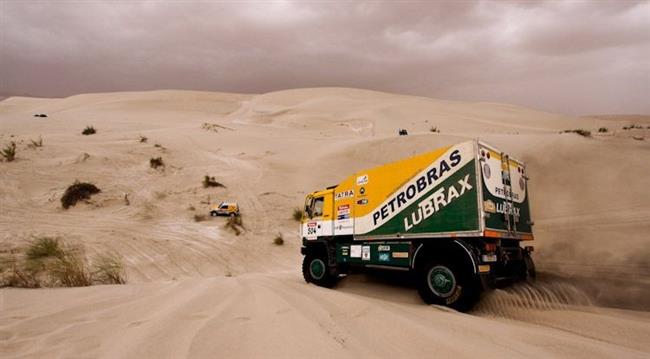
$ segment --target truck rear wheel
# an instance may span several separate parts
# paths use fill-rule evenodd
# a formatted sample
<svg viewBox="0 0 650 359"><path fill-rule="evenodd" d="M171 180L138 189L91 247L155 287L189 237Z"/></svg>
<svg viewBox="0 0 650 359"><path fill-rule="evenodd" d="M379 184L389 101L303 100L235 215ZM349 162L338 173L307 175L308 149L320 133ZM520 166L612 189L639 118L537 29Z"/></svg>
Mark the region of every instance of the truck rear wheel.
<svg viewBox="0 0 650 359"><path fill-rule="evenodd" d="M423 300L429 304L443 305L464 312L470 310L479 299L480 291L480 287L472 272L464 268L459 264L446 261L431 260L423 266L418 274L418 291Z"/></svg>
<svg viewBox="0 0 650 359"><path fill-rule="evenodd" d="M303 276L306 282L315 284L324 287L330 288L334 286L337 278L331 275L327 262L327 258L317 255L313 255L309 254L304 257L302 267Z"/></svg>

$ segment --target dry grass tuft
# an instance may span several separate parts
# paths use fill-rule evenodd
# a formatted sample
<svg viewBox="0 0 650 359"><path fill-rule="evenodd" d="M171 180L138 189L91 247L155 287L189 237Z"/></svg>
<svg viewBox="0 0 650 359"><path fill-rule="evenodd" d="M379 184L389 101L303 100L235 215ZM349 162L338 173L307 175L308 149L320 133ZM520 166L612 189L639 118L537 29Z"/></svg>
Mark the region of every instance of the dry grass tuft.
<svg viewBox="0 0 650 359"><path fill-rule="evenodd" d="M243 223L241 215L237 216L233 214L228 219L228 220L225 225L225 228L233 230L238 237L245 229L243 225Z"/></svg>
<svg viewBox="0 0 650 359"><path fill-rule="evenodd" d="M56 260L50 261L46 264L46 269L49 275L54 281L55 286L73 287L88 286L92 285L92 279L85 259L80 249L75 249L71 248L65 250Z"/></svg>
<svg viewBox="0 0 650 359"><path fill-rule="evenodd" d="M575 129L571 130L565 130L560 133L575 133L581 136L586 137L591 137L591 131L582 129Z"/></svg>
<svg viewBox="0 0 650 359"><path fill-rule="evenodd" d="M207 122L202 124L202 129L209 130L207 131L219 132L219 129L223 129L232 131L234 129L220 125L216 123L207 123Z"/></svg>
<svg viewBox="0 0 650 359"><path fill-rule="evenodd" d="M96 133L97 132L95 128L92 126L87 126L82 132L83 135L91 135Z"/></svg>
<svg viewBox="0 0 650 359"><path fill-rule="evenodd" d="M273 242L274 244L279 246L284 244L284 241L282 233L278 233L278 235L274 238Z"/></svg>
<svg viewBox="0 0 650 359"><path fill-rule="evenodd" d="M146 143L148 140L148 138L144 136L140 135L139 138L139 142L142 143Z"/></svg>
<svg viewBox="0 0 650 359"><path fill-rule="evenodd" d="M10 144L6 145L4 149L0 150L0 154L7 162L11 162L15 160L16 150L16 144L13 140Z"/></svg>
<svg viewBox="0 0 650 359"><path fill-rule="evenodd" d="M292 218L296 221L300 222L302 220L303 212L300 207L295 207L293 210Z"/></svg>
<svg viewBox="0 0 650 359"><path fill-rule="evenodd" d="M207 215L201 214L195 214L193 217L195 222L202 222L207 220L208 219Z"/></svg>
<svg viewBox="0 0 650 359"><path fill-rule="evenodd" d="M165 165L161 157L156 157L158 158L151 158L150 161L150 167L154 169L158 169L160 167L165 167Z"/></svg>
<svg viewBox="0 0 650 359"><path fill-rule="evenodd" d="M115 252L110 252L105 254L100 254L94 257L93 262L92 280L97 283L106 284L126 284L126 273L121 256Z"/></svg>
<svg viewBox="0 0 650 359"><path fill-rule="evenodd" d="M94 283L105 284L122 284L126 282L125 270L120 256L115 253L99 254L93 259L93 266L89 267L82 248L69 246L58 238L48 237L39 237L32 240L22 253L17 252L8 257L0 257L0 286L8 286L28 288L49 287L69 287L88 286Z"/></svg>
<svg viewBox="0 0 650 359"><path fill-rule="evenodd" d="M69 186L66 190L61 199L62 207L67 210L70 206L74 206L78 201L88 199L94 194L101 192L101 190L91 183L88 183L75 181L75 183Z"/></svg>
<svg viewBox="0 0 650 359"><path fill-rule="evenodd" d="M436 126L432 126L429 130L430 132L435 133L440 133L440 131Z"/></svg>
<svg viewBox="0 0 650 359"><path fill-rule="evenodd" d="M39 148L43 146L43 140L41 136L39 136L38 140L31 140L30 138L30 143L28 144L28 148L35 149L35 148Z"/></svg>
<svg viewBox="0 0 650 359"><path fill-rule="evenodd" d="M63 250L59 238L49 237L39 237L32 240L25 253L28 260L37 260L46 258L51 257L58 257L62 255L64 251Z"/></svg>
<svg viewBox="0 0 650 359"><path fill-rule="evenodd" d="M226 186L221 183L216 181L215 178L216 177L210 177L209 175L205 175L203 181L203 186L204 188L215 187L221 187L225 188Z"/></svg>

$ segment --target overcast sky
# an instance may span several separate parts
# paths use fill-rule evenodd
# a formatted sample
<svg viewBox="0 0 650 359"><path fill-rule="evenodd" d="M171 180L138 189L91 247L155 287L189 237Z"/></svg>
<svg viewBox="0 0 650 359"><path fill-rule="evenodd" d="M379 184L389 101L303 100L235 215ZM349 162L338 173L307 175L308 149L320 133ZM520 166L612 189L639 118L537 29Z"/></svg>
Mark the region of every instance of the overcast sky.
<svg viewBox="0 0 650 359"><path fill-rule="evenodd" d="M518 1L384 2L283 2L151 1L36 1L0 0L0 93L60 97L78 93L166 88L258 93L290 88L332 86L354 87L456 100L503 102L569 114L626 113L650 114L650 1Z"/></svg>

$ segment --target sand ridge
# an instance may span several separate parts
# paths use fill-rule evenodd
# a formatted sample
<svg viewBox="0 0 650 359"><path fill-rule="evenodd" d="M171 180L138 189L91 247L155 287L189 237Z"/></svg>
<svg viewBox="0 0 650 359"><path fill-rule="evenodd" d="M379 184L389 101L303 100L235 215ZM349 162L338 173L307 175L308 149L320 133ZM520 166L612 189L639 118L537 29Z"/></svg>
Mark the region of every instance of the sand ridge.
<svg viewBox="0 0 650 359"><path fill-rule="evenodd" d="M0 102L0 146L15 140L18 144L17 161L0 163L0 245L4 248L18 248L35 235L57 235L85 247L89 254L113 249L126 259L129 285L64 289L0 289L0 353L10 357L74 356L95 357L360 357L425 357L434 352L443 357L615 357L647 357L650 350L644 338L650 337L648 260L650 224L650 133L644 129L625 130L621 127L641 123L640 117L571 117L501 104L448 101L344 88L313 88L252 95L169 90L79 95L63 99L10 98ZM292 208L301 206L305 193L337 183L351 172L472 138L482 138L528 163L537 265L549 280L532 289L521 288L489 294L471 316L421 304L415 291L400 279L389 281L363 276L349 276L333 291L304 284L300 275L298 224L291 219ZM239 201L246 230L239 236L224 228L224 218L195 222L193 216L221 200ZM75 179L91 181L103 190L88 202L65 211L60 208L60 195ZM200 182L207 173L227 187L204 189ZM166 163L164 170L149 169L149 158L161 156ZM560 131L580 128L593 131L590 138ZM43 148L27 149L28 140L43 136ZM80 131L89 124L97 128L97 134L83 137ZM286 243L276 247L271 240L281 233ZM409 129L409 136L397 136L397 128ZM48 118L34 118L33 113L48 113ZM608 127L608 133L597 133L599 127Z"/></svg>

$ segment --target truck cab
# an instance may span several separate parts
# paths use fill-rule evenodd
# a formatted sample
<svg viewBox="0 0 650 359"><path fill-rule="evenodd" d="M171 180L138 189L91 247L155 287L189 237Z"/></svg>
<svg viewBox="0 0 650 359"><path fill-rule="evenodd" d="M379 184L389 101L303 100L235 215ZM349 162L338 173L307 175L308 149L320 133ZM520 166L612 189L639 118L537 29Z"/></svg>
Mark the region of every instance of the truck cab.
<svg viewBox="0 0 650 359"><path fill-rule="evenodd" d="M302 237L312 239L330 237L334 235L333 224L333 215L334 189L330 188L322 191L313 192L306 197L305 203L305 207L303 216L304 222L302 226Z"/></svg>

